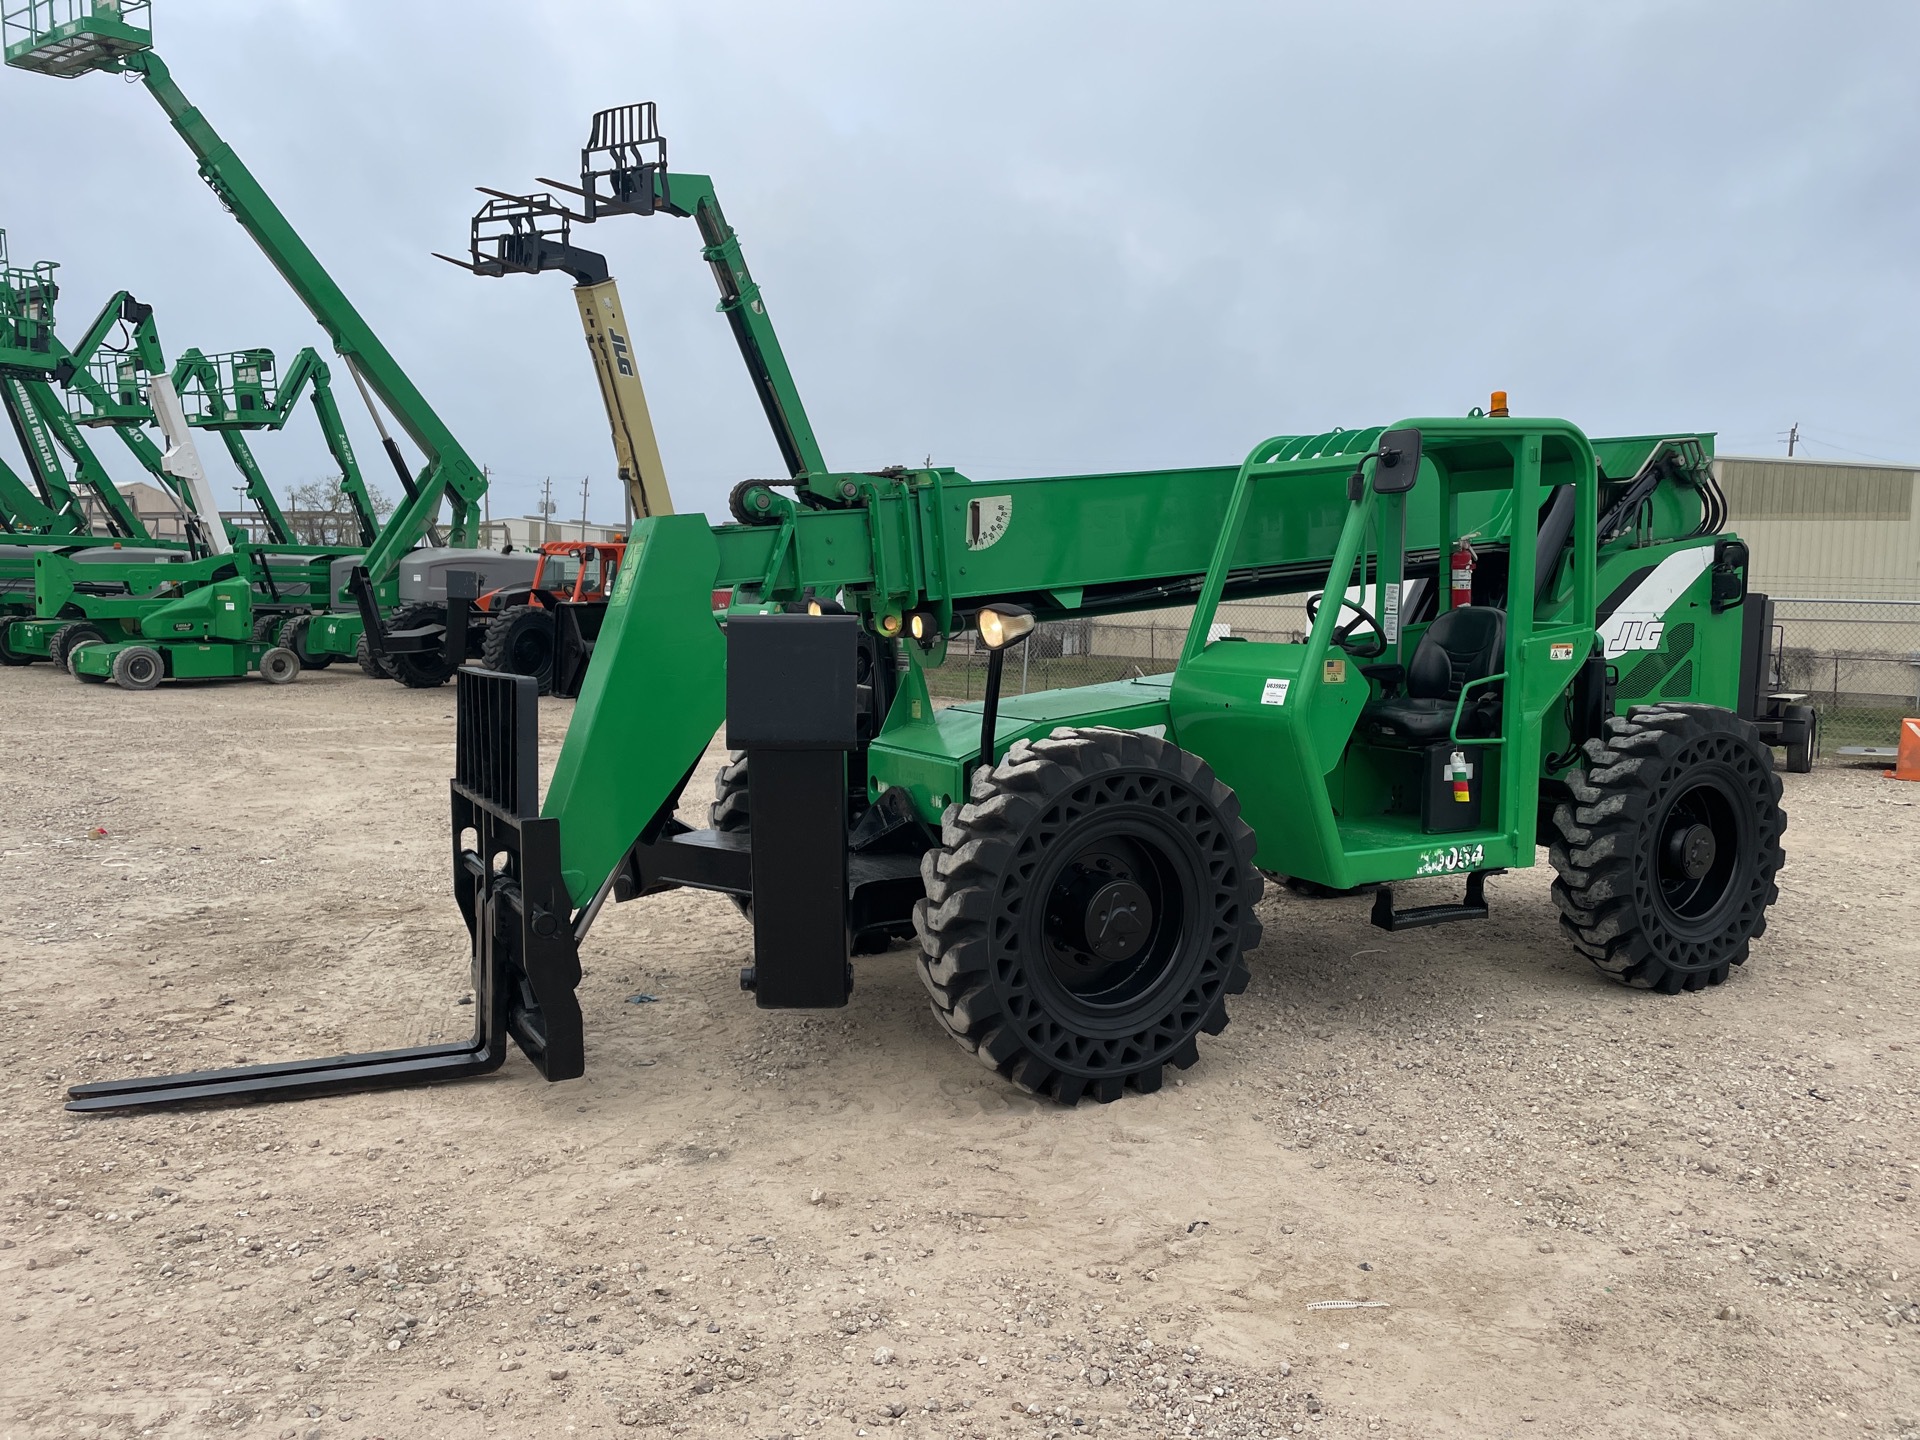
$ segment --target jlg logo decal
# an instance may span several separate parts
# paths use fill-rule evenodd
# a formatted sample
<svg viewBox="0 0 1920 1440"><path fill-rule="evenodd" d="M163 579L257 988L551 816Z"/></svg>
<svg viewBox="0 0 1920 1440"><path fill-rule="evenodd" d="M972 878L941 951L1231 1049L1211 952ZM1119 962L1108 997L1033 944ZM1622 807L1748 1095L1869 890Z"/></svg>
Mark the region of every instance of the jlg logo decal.
<svg viewBox="0 0 1920 1440"><path fill-rule="evenodd" d="M1607 635L1606 655L1611 659L1632 651L1651 651L1660 648L1666 623L1663 619L1625 619Z"/></svg>
<svg viewBox="0 0 1920 1440"><path fill-rule="evenodd" d="M1635 584L1629 594L1617 597L1617 605L1597 629L1608 658L1616 658L1633 651L1652 651L1662 647L1667 617L1674 606L1681 604L1712 562L1714 546L1710 542L1670 554Z"/></svg>

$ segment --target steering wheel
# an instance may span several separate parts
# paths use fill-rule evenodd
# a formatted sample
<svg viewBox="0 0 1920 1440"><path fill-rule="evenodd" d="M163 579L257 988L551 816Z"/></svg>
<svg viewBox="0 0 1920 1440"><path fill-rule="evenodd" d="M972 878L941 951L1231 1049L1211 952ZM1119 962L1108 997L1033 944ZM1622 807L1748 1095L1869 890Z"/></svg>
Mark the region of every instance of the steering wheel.
<svg viewBox="0 0 1920 1440"><path fill-rule="evenodd" d="M1333 643L1346 650L1354 659L1374 659L1386 652L1387 645L1382 628L1369 611L1359 604L1342 598L1340 608L1344 611L1352 611L1356 617L1344 625L1336 625L1332 637ZM1371 627L1371 637L1359 643L1369 648L1360 648L1351 642L1352 633L1363 623ZM1315 594L1306 600L1306 612L1310 623L1316 621L1321 597Z"/></svg>

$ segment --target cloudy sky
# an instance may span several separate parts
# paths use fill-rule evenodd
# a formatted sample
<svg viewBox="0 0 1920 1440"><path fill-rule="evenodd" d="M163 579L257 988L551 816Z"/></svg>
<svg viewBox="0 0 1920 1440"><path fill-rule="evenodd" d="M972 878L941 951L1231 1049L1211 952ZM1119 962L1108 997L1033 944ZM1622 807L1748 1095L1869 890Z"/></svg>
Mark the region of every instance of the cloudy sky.
<svg viewBox="0 0 1920 1440"><path fill-rule="evenodd" d="M564 278L477 279L429 258L463 246L476 183L516 190L573 170L594 109L656 99L674 168L711 173L767 298L830 465L853 469L932 459L980 477L1235 461L1264 436L1463 411L1504 387L1519 411L1563 415L1595 434L1714 429L1724 452L1777 453L1796 420L1814 456L1920 460L1912 354L1919 320L1920 7L1909 3L1684 3L1227 3L662 0L396 3L392 0L154 0L158 46L184 88L247 162L495 482L493 514L526 513L547 475L576 515L580 476L593 477L596 517L618 515L610 446ZM0 216L14 259L62 262L62 331L74 336L115 288L153 303L168 349L320 345L322 334L196 177L191 160L142 89L107 75L67 81L0 72ZM687 222L658 217L608 221L590 232L619 277L679 507L720 515L733 480L781 473ZM281 486L321 474L325 457L304 415L298 433L259 441L260 459ZM342 400L367 459L378 459L364 411Z"/></svg>

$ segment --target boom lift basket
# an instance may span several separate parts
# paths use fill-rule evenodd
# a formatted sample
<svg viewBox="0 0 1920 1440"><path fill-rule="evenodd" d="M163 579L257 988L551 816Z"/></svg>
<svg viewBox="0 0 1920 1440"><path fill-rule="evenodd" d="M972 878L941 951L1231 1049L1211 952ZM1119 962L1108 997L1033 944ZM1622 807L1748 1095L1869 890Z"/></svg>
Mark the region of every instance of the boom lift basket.
<svg viewBox="0 0 1920 1440"><path fill-rule="evenodd" d="M150 0L13 0L0 14L0 31L7 65L60 78L73 78L96 69L112 69L124 56L152 48Z"/></svg>
<svg viewBox="0 0 1920 1440"><path fill-rule="evenodd" d="M272 350L258 348L201 357L201 368L191 389L183 389L181 397L190 424L207 429L254 429L270 418L278 403L277 360ZM210 377L214 383L210 388L206 382Z"/></svg>

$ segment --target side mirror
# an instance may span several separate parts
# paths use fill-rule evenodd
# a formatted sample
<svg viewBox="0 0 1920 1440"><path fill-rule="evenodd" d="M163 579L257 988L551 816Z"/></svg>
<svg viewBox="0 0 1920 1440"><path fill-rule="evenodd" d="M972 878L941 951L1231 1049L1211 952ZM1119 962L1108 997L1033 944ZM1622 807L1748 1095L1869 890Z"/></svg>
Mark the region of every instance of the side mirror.
<svg viewBox="0 0 1920 1440"><path fill-rule="evenodd" d="M1400 494L1411 490L1417 481L1422 453L1422 434L1416 427L1383 432L1378 443L1379 454L1373 479L1373 489L1376 494Z"/></svg>

